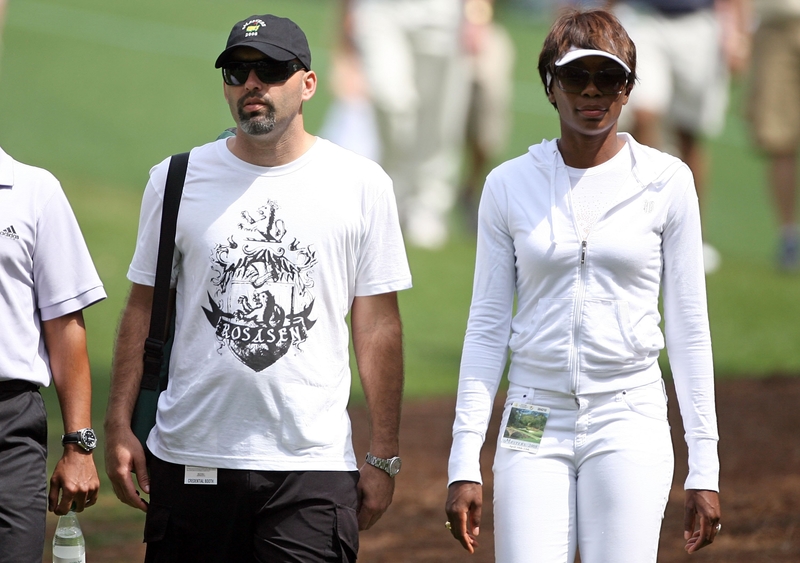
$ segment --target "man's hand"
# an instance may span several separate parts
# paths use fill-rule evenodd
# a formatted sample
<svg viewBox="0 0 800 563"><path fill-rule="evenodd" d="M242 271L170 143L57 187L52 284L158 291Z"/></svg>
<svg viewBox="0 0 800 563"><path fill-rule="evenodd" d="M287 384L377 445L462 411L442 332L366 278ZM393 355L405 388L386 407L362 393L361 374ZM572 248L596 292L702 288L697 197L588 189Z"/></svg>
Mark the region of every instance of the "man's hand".
<svg viewBox="0 0 800 563"><path fill-rule="evenodd" d="M50 481L50 490L48 498L48 510L58 515L63 515L67 513L74 503L76 512L80 512L96 502L99 490L99 480L92 454L83 450L76 444L69 444L64 447L64 454L57 463Z"/></svg>
<svg viewBox="0 0 800 563"><path fill-rule="evenodd" d="M482 508L482 487L479 483L464 481L458 481L451 484L448 489L448 496L445 508L448 518L450 532L462 545L469 553L473 553L478 546L477 537L479 533Z"/></svg>
<svg viewBox="0 0 800 563"><path fill-rule="evenodd" d="M376 523L391 504L396 481L385 472L371 465L365 463L360 469L360 478L358 484L358 521L360 530L366 530L370 528Z"/></svg>
<svg viewBox="0 0 800 563"><path fill-rule="evenodd" d="M105 454L106 472L110 479L117 498L124 503L146 512L149 504L141 498L132 478L132 473L136 474L138 485L144 493L149 494L150 490L150 481L147 471L145 453L140 443L129 427L117 427L112 429L107 427L105 439L106 443Z"/></svg>
<svg viewBox="0 0 800 563"><path fill-rule="evenodd" d="M351 326L354 351L370 417L370 436L369 451L378 457L387 458L397 455L399 448L399 432L403 382L402 331L396 293L392 292L378 295L355 297L351 309ZM358 488L359 506L358 511L359 529L364 530L374 525L391 503L395 485L394 480L386 472L366 463L361 467Z"/></svg>
<svg viewBox="0 0 800 563"><path fill-rule="evenodd" d="M721 515L718 492L703 490L687 490L685 500L684 533L684 537L687 541L685 550L690 554L712 543L719 530L718 526Z"/></svg>
<svg viewBox="0 0 800 563"><path fill-rule="evenodd" d="M86 332L82 311L77 311L42 322L42 332L50 360L50 367L61 410L64 432L91 427L91 377L86 342ZM74 501L77 511L82 511L86 505L95 503L100 485L92 455L76 444L66 444L64 448L64 454L57 464L50 481L50 491L48 497L48 509L59 515L67 514Z"/></svg>
<svg viewBox="0 0 800 563"><path fill-rule="evenodd" d="M154 288L134 283L131 287L127 303L122 315L116 341L108 403L104 425L106 446L105 450L106 472L110 479L116 496L124 503L147 512L147 503L141 499L132 479L131 473L136 473L139 487L149 495L150 485L143 447L130 428L131 417L139 392L143 368L144 343L148 335Z"/></svg>

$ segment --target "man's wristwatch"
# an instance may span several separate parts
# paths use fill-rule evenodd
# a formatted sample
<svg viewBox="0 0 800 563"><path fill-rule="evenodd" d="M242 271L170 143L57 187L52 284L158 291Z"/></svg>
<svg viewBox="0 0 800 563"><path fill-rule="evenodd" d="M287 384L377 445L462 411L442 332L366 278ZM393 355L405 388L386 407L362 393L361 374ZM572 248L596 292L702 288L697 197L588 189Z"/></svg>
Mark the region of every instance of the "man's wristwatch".
<svg viewBox="0 0 800 563"><path fill-rule="evenodd" d="M90 452L96 448L97 444L97 438L93 429L89 428L85 428L80 430L62 435L62 445L73 443L78 444L83 449L88 452Z"/></svg>
<svg viewBox="0 0 800 563"><path fill-rule="evenodd" d="M386 472L391 477L395 477L400 470L402 463L400 457L396 456L388 459L379 458L367 452L366 457L366 463L367 463Z"/></svg>

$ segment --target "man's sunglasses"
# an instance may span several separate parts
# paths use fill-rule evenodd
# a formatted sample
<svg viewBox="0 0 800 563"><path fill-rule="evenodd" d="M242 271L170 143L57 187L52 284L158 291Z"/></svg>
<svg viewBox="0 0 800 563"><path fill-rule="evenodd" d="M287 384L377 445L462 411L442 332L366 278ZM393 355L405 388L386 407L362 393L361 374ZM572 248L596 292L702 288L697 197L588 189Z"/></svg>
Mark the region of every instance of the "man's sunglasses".
<svg viewBox="0 0 800 563"><path fill-rule="evenodd" d="M267 61L261 60L250 62L231 62L227 63L222 66L222 74L224 82L228 85L235 86L243 85L247 80L250 74L251 70L255 71L257 78L263 83L279 83L285 81L291 76L298 71L305 68L302 63L295 61Z"/></svg>
<svg viewBox="0 0 800 563"><path fill-rule="evenodd" d="M555 69L556 80L561 90L568 93L578 94L583 92L591 81L603 95L616 95L623 91L628 82L629 74L621 67L605 69L593 72L575 66L562 66Z"/></svg>

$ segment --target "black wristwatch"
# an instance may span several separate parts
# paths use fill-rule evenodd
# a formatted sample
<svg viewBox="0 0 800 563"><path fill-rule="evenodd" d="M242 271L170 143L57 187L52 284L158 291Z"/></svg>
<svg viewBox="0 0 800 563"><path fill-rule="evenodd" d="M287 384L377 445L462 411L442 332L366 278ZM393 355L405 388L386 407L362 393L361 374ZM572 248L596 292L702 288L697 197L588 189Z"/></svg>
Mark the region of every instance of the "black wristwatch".
<svg viewBox="0 0 800 563"><path fill-rule="evenodd" d="M400 471L402 463L400 457L396 456L388 459L379 458L367 452L366 459L366 463L367 463L386 472L390 477L394 477Z"/></svg>
<svg viewBox="0 0 800 563"><path fill-rule="evenodd" d="M93 429L89 428L85 428L80 430L62 435L62 445L73 443L78 444L83 449L89 453L97 447L97 438Z"/></svg>

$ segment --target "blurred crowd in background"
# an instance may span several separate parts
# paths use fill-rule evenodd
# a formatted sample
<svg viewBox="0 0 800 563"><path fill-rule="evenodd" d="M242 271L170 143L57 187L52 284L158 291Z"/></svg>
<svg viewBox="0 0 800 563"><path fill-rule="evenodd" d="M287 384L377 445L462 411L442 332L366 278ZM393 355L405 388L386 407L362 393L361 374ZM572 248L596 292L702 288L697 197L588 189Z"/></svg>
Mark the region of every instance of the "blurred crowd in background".
<svg viewBox="0 0 800 563"><path fill-rule="evenodd" d="M797 149L800 144L800 0L516 0L341 0L341 32L326 76L334 95L320 135L380 162L394 181L401 221L408 244L436 251L447 242L455 216L470 230L477 230L477 208L483 181L506 147L511 127L516 52L511 37L495 16L499 8L525 9L553 17L560 9L606 7L615 12L637 45L639 78L619 127L630 132L641 142L677 155L689 165L694 175L702 212L708 191L710 168L726 164L710 162L704 142L722 133L732 77L740 76L747 81L746 112L753 147L766 158L765 182L772 200L776 227L776 265L781 271L800 272L800 236L797 223ZM722 256L708 243L703 247L707 274L719 268ZM0 0L0 38L7 0ZM531 132L531 143L540 138Z"/></svg>
<svg viewBox="0 0 800 563"><path fill-rule="evenodd" d="M408 244L436 250L446 243L455 208L469 229L475 229L482 180L504 150L510 132L515 58L514 44L495 16L497 8L512 7L553 14L564 8L608 7L616 13L637 45L639 80L623 116L621 129L630 131L639 141L681 157L693 171L702 209L707 198L711 163L704 142L722 133L729 100L731 77L748 77L747 115L754 147L767 158L767 178L777 223L776 264L783 272L800 270L796 208L796 152L800 139L800 3L796 0L619 0L612 3L527 0L342 0L342 36L336 48L330 80L335 97L321 135L381 162L394 181L402 222ZM703 245L707 274L717 270L722 258L711 244Z"/></svg>

